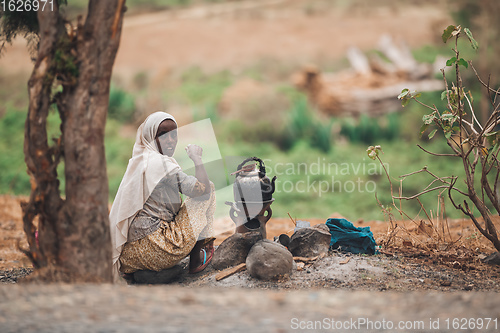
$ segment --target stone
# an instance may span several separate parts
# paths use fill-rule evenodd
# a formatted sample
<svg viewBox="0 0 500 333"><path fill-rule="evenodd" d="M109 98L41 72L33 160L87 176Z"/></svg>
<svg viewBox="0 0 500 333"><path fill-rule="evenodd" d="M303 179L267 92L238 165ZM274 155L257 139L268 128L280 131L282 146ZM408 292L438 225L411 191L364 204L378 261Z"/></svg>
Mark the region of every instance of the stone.
<svg viewBox="0 0 500 333"><path fill-rule="evenodd" d="M288 248L293 255L293 256L308 257L313 257L328 253L328 251L330 246L331 236L328 226L325 224L319 224L312 227L302 228L296 231L292 236Z"/></svg>
<svg viewBox="0 0 500 333"><path fill-rule="evenodd" d="M172 282L178 279L184 271L184 267L181 265L176 265L171 268L163 270L157 272L148 270L140 270L133 273L133 282L139 284L167 284Z"/></svg>
<svg viewBox="0 0 500 333"><path fill-rule="evenodd" d="M265 239L256 243L251 249L246 259L246 266L249 273L252 277L263 280L271 280L282 277L289 276L293 270L293 257L286 247L276 242Z"/></svg>
<svg viewBox="0 0 500 333"><path fill-rule="evenodd" d="M495 252L485 258L483 260L484 263L492 265L500 265L500 252Z"/></svg>
<svg viewBox="0 0 500 333"><path fill-rule="evenodd" d="M224 240L216 249L212 261L212 267L217 270L221 270L238 265L245 262L248 254L253 245L263 238L261 232L249 232L245 233L236 233Z"/></svg>

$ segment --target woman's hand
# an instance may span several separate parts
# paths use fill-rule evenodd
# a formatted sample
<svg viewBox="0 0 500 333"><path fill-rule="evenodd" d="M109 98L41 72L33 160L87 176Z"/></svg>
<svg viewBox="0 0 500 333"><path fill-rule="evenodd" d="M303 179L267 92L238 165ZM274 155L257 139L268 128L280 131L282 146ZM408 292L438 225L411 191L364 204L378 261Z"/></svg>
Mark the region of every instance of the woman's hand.
<svg viewBox="0 0 500 333"><path fill-rule="evenodd" d="M200 146L193 144L189 144L185 149L189 158L197 165L202 163L202 156L203 150Z"/></svg>
<svg viewBox="0 0 500 333"><path fill-rule="evenodd" d="M203 150L200 146L193 144L189 144L185 149L188 156L195 164L195 176L197 180L205 185L205 190L204 194L209 193L211 189L209 179L202 161L202 156Z"/></svg>

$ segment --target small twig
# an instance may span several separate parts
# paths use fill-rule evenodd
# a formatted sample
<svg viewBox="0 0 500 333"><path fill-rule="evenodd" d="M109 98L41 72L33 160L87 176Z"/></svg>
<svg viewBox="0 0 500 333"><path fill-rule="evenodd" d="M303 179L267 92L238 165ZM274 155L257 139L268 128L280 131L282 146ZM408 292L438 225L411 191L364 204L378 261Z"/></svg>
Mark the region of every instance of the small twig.
<svg viewBox="0 0 500 333"><path fill-rule="evenodd" d="M290 213L287 212L288 215L292 221L295 226L296 226L296 221L294 221L290 214Z"/></svg>
<svg viewBox="0 0 500 333"><path fill-rule="evenodd" d="M306 263L310 263L318 259L319 259L320 255L313 257L301 257L299 256L293 257L293 260L297 262L297 261Z"/></svg>
<svg viewBox="0 0 500 333"><path fill-rule="evenodd" d="M238 265L233 267L231 267L226 269L217 274L215 278L217 282L236 273L242 271L246 269L246 263L242 263Z"/></svg>
<svg viewBox="0 0 500 333"><path fill-rule="evenodd" d="M384 164L378 155L376 156L383 168L390 184L391 194L392 197L393 195L393 187L392 182L390 178L389 174Z"/></svg>
<svg viewBox="0 0 500 333"><path fill-rule="evenodd" d="M413 97L413 98L416 102L429 109L437 111L437 108L435 107L436 106L432 107L424 103Z"/></svg>
<svg viewBox="0 0 500 333"><path fill-rule="evenodd" d="M399 178L405 178L409 176L423 172L425 172L427 170L427 166L424 166L423 168L417 171L412 172L404 175L399 176Z"/></svg>
<svg viewBox="0 0 500 333"><path fill-rule="evenodd" d="M345 257L347 258L339 262L340 265L345 264L346 264L350 261L351 257Z"/></svg>
<svg viewBox="0 0 500 333"><path fill-rule="evenodd" d="M443 185L423 191L420 192L410 197L395 197L395 199L399 199L410 200L417 198L422 195L426 193L431 192L435 190L441 189L445 189L448 188L448 185Z"/></svg>
<svg viewBox="0 0 500 333"><path fill-rule="evenodd" d="M440 189L445 189L449 188L449 185L443 185L429 189L425 191L422 191L410 197L394 197L394 199L396 199L401 200L399 199L407 200L411 200L416 198L426 193L432 192L432 191ZM454 190L459 193L463 195L468 196L467 194L457 188L453 187L452 190Z"/></svg>
<svg viewBox="0 0 500 333"><path fill-rule="evenodd" d="M491 93L492 92L488 90L488 95L490 102L491 104L492 102L492 106L494 104ZM490 86L491 76L491 72L488 76L488 81L487 85L489 89ZM496 94L495 97L496 99Z"/></svg>
<svg viewBox="0 0 500 333"><path fill-rule="evenodd" d="M456 157L460 157L460 155L456 154L444 154L434 153L429 151L425 149L421 146L418 143L417 146L418 147L425 152L431 155L438 156L443 156Z"/></svg>
<svg viewBox="0 0 500 333"><path fill-rule="evenodd" d="M446 209L444 201L444 197L442 196L440 196L440 197L442 201L443 217L445 221L447 230L448 232L448 236L450 240L450 242L453 242L452 236L450 230L448 220L448 218L446 214ZM444 235L443 233L443 237L444 239ZM444 231L443 232L444 234Z"/></svg>
<svg viewBox="0 0 500 333"><path fill-rule="evenodd" d="M469 107L471 111L472 118L472 122L471 126L473 126L473 122L475 121L481 130L482 132L483 130L483 128L480 123L477 119L475 115L475 113L470 101L465 92L464 95L464 96L468 103ZM476 131L475 133L477 133Z"/></svg>
<svg viewBox="0 0 500 333"><path fill-rule="evenodd" d="M432 226L433 224L432 220L429 216L423 205L419 199L418 197L417 200L421 207L427 217L431 224Z"/></svg>
<svg viewBox="0 0 500 333"><path fill-rule="evenodd" d="M390 252L386 251L380 249L379 252L379 253L389 256L395 257L395 254Z"/></svg>
<svg viewBox="0 0 500 333"><path fill-rule="evenodd" d="M469 63L471 66L477 78L482 85L490 91L496 94L497 96L500 92L500 88L497 90L492 89L489 85L489 84L484 83L477 72L474 66L473 66L471 61L469 61Z"/></svg>
<svg viewBox="0 0 500 333"><path fill-rule="evenodd" d="M455 154L460 155L463 150L463 147L456 142L455 140L451 139L446 139L446 141L448 145L455 153ZM459 150L455 147L460 147L461 149ZM454 146L451 142L455 143L456 146ZM463 142L462 138L461 140L460 138L461 142Z"/></svg>

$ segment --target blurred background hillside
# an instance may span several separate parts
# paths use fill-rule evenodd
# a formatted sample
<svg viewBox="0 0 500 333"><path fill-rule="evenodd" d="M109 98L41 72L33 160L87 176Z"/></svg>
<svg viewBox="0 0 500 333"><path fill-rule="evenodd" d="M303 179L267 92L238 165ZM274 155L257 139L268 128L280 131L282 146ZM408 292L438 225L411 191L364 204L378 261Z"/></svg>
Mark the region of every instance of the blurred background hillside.
<svg viewBox="0 0 500 333"><path fill-rule="evenodd" d="M414 103L403 109L397 101L397 93L380 103L357 105L372 93L383 94L382 88L393 83L440 79L439 70L452 55L448 44L443 44L440 36L447 25L456 24L471 27L482 51L476 53L464 47L463 57L471 60L482 73L492 73L491 84L498 87L500 67L493 61L499 47L494 44L500 25L492 13L500 13L496 1L458 1L282 0L226 1L222 0L127 0L128 11L125 17L121 43L114 69L105 142L110 189L110 203L114 197L130 157L137 127L149 113L160 110L172 113L181 125L207 118L211 120L222 157L241 156L257 156L266 161L269 176L278 175L278 189L273 206L274 216L284 217L288 214L297 219L324 218L338 213L351 220L384 218L375 198L375 192L382 203L390 202L389 184L379 165L367 158L366 149L369 145L382 145L383 157L396 186L400 176L427 166L438 175L461 175L461 166L443 158L436 159L418 150L417 143L434 152L446 152L446 143L437 135L429 141L426 134L419 138L422 115L430 112ZM7 47L0 62L0 194L29 195L30 184L23 158L24 121L27 107L27 82L32 66L25 40L20 38ZM389 36L395 45L408 48L416 65L409 73L389 69L394 64L384 51L383 36ZM69 0L65 9L70 19L85 14L85 0ZM415 176L404 180L404 194L411 195L422 189L426 180ZM311 69L323 79L309 90L297 83L297 76L308 74ZM423 102L443 108L441 93L443 87L424 94ZM478 106L483 100L471 70L465 72L466 84L473 92ZM436 214L438 201L435 193L422 197L423 204ZM55 109L50 118L51 136L58 136L58 117ZM349 51L356 50L363 55L360 66L354 66ZM404 203L409 214L417 214L421 208L416 204ZM328 77L334 79L327 99L319 91L327 91ZM450 207L446 210L450 217L459 217ZM223 213L228 211L221 200L218 209ZM363 72L367 62L370 66L369 73ZM318 188L320 180L329 187ZM312 168L317 164L321 169L317 172ZM422 77L415 78L422 68Z"/></svg>

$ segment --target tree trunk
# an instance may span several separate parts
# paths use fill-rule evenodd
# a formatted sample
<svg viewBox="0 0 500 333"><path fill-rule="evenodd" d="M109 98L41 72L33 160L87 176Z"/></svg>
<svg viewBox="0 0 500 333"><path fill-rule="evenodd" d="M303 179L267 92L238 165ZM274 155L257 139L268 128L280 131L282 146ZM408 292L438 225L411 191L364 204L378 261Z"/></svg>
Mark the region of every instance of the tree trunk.
<svg viewBox="0 0 500 333"><path fill-rule="evenodd" d="M45 274L45 279L111 282L111 251L108 216L108 186L104 146L104 136L112 68L119 45L125 0L90 0L87 17L84 23L79 20L76 30L66 28L55 1L53 10L39 11L40 41L38 57L28 85L30 102L26 127L24 151L28 170L32 177L32 192L28 203L23 204L23 220L30 247L27 253L36 268L47 267L49 272L62 272L63 274ZM46 127L46 118L50 107L55 101L61 118L61 136L51 148L48 142ZM61 199L57 177L57 166L61 155L65 161L66 199ZM52 88L54 83L62 84L62 91L52 97ZM36 218L38 216L38 241L35 236Z"/></svg>

